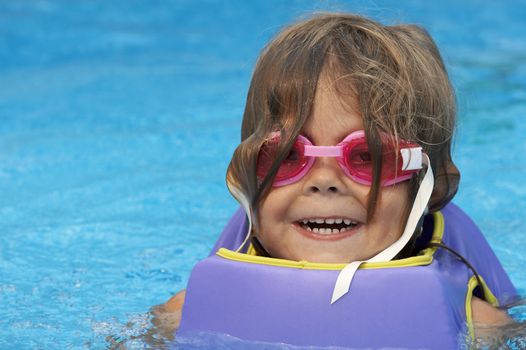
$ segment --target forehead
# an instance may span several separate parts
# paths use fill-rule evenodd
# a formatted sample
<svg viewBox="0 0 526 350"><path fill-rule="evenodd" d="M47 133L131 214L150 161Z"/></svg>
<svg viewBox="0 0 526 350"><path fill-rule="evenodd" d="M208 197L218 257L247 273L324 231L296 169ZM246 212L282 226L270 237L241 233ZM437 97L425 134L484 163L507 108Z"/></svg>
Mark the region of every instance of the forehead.
<svg viewBox="0 0 526 350"><path fill-rule="evenodd" d="M346 93L338 92L333 81L322 76L317 87L311 114L304 125L302 132L316 144L334 144L340 141L351 132L363 129L363 121L358 98L355 93L350 91Z"/></svg>

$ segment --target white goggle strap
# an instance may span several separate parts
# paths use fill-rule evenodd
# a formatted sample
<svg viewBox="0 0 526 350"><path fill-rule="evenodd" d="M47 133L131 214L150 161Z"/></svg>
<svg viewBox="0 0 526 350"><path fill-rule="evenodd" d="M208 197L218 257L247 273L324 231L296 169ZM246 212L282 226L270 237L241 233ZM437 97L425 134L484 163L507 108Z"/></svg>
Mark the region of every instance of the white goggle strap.
<svg viewBox="0 0 526 350"><path fill-rule="evenodd" d="M244 209L247 216L248 222L248 229L244 239L240 246L237 248L235 252L240 252L240 251L245 245L249 239L250 238L250 234L252 230L252 213L251 211L249 202L245 195L239 190L233 186L231 188L229 185L229 188L234 197L236 198L243 208Z"/></svg>
<svg viewBox="0 0 526 350"><path fill-rule="evenodd" d="M424 152L422 162L427 165L427 169L418 191L404 231L398 240L384 250L373 257L365 261L356 261L352 262L342 269L337 278L333 292L331 303L332 304L349 292L350 286L355 273L362 263L367 262L373 262L390 261L403 249L411 238L417 226L422 215L426 212L428 203L432 193L434 184L434 179L433 172L430 165L430 160Z"/></svg>

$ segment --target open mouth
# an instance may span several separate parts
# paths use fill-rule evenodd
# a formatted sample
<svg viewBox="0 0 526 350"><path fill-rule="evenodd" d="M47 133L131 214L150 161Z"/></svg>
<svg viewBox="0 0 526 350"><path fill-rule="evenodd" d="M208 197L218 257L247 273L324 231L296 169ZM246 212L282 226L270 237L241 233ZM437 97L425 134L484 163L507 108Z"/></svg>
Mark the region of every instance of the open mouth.
<svg viewBox="0 0 526 350"><path fill-rule="evenodd" d="M314 233L327 235L334 234L342 233L351 230L359 225L359 222L350 219L344 218L331 218L327 219L319 218L313 219L304 219L299 221L298 223L302 228L306 230Z"/></svg>

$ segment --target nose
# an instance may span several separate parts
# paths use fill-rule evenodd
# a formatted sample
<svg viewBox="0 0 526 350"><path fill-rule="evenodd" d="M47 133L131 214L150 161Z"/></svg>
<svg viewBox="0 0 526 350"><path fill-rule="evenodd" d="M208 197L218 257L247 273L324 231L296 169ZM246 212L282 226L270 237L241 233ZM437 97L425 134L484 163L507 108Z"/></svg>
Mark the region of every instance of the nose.
<svg viewBox="0 0 526 350"><path fill-rule="evenodd" d="M342 177L345 175L334 158L320 157L315 162L305 178L304 189L304 194L309 195L315 194L324 195L329 195L344 194L347 192L345 184Z"/></svg>

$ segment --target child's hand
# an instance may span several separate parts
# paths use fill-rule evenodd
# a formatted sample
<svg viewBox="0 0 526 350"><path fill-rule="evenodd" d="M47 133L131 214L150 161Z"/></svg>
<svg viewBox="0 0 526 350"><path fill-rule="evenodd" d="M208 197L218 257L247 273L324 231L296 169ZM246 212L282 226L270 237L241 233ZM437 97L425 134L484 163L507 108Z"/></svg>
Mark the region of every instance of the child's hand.
<svg viewBox="0 0 526 350"><path fill-rule="evenodd" d="M173 341L175 332L178 328L180 323L183 305L186 291L184 290L176 294L165 303L152 307L149 312L149 317L152 327L146 328L142 334L123 337L117 336L110 336L106 337L107 345L107 350L124 350L130 348L135 348L131 343L138 341L148 347L156 349L161 348L166 348L169 343ZM132 329L134 324L127 324L126 327Z"/></svg>
<svg viewBox="0 0 526 350"><path fill-rule="evenodd" d="M489 344L493 342L496 335L500 332L502 327L513 324L514 320L508 315L506 311L498 309L494 307L485 301L477 297L473 297L472 302L472 316L474 327L476 342L478 344Z"/></svg>
<svg viewBox="0 0 526 350"><path fill-rule="evenodd" d="M513 319L508 315L506 311L498 309L494 307L485 301L477 297L473 297L472 302L472 316L474 324L490 326L500 326L514 322Z"/></svg>
<svg viewBox="0 0 526 350"><path fill-rule="evenodd" d="M152 316L153 316L151 321L160 336L166 339L173 339L174 334L180 324L183 304L184 302L186 290L182 290L171 298L165 303L160 305L154 306L151 311Z"/></svg>

